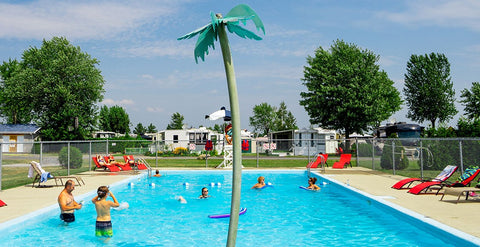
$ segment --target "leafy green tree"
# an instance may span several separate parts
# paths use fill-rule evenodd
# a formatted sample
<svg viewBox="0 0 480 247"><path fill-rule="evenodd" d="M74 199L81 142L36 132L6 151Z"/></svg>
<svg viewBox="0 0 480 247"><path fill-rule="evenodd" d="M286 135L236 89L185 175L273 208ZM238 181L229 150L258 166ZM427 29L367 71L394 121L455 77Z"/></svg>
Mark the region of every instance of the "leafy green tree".
<svg viewBox="0 0 480 247"><path fill-rule="evenodd" d="M156 133L157 131L156 126L154 126L151 122L149 126L147 126L146 134L147 133Z"/></svg>
<svg viewBox="0 0 480 247"><path fill-rule="evenodd" d="M287 110L287 106L283 100L280 104L279 108L276 110L275 115L273 131L278 131L294 129L298 129L295 118L291 112Z"/></svg>
<svg viewBox="0 0 480 247"><path fill-rule="evenodd" d="M407 63L407 71L405 75L405 83L404 92L406 103L409 109L407 115L408 118L419 122L430 121L432 128L435 128L436 121L443 122L447 121L453 117L457 112L454 104L455 100L455 92L453 88L453 84L450 77L450 64L444 54L432 53L423 55L411 55L410 59Z"/></svg>
<svg viewBox="0 0 480 247"><path fill-rule="evenodd" d="M362 50L353 44L349 44L337 39L328 51L320 47L315 52L315 57L307 57L307 64L304 68L304 84L307 88L307 92L301 92L300 104L304 106L310 117L310 123L319 125L326 128L344 130L346 138L349 138L350 134L354 132L362 133L370 128L379 126L380 122L389 118L392 114L400 109L401 101L400 94L397 89L393 86L394 82L388 78L386 72L380 71L378 63L379 57L369 50Z"/></svg>
<svg viewBox="0 0 480 247"><path fill-rule="evenodd" d="M262 103L259 105L255 105L253 109L253 116L249 118L250 122L250 126L252 126L257 133L262 133L260 134L265 135L269 133L273 127L273 123L275 118L275 108L267 103Z"/></svg>
<svg viewBox="0 0 480 247"><path fill-rule="evenodd" d="M109 108L108 106L103 106L100 110L99 119L99 124L101 129L105 131L110 131L125 134L130 132L130 123L129 116L124 108L119 106L113 106Z"/></svg>
<svg viewBox="0 0 480 247"><path fill-rule="evenodd" d="M20 64L20 70L7 79L9 85L19 85L16 89L23 104L28 104L27 108L31 107L31 113L34 120L41 128L42 140L73 140L84 139L95 126L98 108L96 104L102 100L104 91L104 80L97 66L99 62L88 54L81 51L80 47L76 47L64 38L55 37L48 41L44 39L41 48L31 47L24 52ZM13 101L9 103L19 103Z"/></svg>
<svg viewBox="0 0 480 247"><path fill-rule="evenodd" d="M138 135L142 135L147 132L147 130L143 125L142 123L138 123L133 132L133 133Z"/></svg>
<svg viewBox="0 0 480 247"><path fill-rule="evenodd" d="M32 122L32 111L33 107L29 98L24 92L29 91L28 84L23 81L19 81L12 79L15 75L21 71L21 64L16 60L9 59L9 61L0 65L0 116L4 118L7 124L26 124Z"/></svg>
<svg viewBox="0 0 480 247"><path fill-rule="evenodd" d="M461 98L463 98L460 102L465 106L464 110L466 114L469 119L475 119L480 117L480 83L478 82L473 82L472 85L471 90L466 89L462 90L461 94Z"/></svg>
<svg viewBox="0 0 480 247"><path fill-rule="evenodd" d="M220 125L219 124L215 124L213 128L213 130L219 133L223 133L224 132L224 128Z"/></svg>
<svg viewBox="0 0 480 247"><path fill-rule="evenodd" d="M184 116L177 112L171 116L171 120L169 124L168 124L166 129L168 130L175 129L183 129L183 124L184 126L183 120L184 122Z"/></svg>

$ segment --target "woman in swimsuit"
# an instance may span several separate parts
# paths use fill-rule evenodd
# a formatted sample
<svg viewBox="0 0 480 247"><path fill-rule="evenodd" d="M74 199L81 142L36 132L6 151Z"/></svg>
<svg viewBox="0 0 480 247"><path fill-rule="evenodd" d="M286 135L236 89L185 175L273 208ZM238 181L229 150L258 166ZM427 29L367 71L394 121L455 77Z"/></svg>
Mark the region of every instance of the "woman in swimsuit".
<svg viewBox="0 0 480 247"><path fill-rule="evenodd" d="M205 187L202 188L202 193L199 197L199 199L206 199L211 196L209 195L208 194L208 189Z"/></svg>
<svg viewBox="0 0 480 247"><path fill-rule="evenodd" d="M314 177L310 177L308 181L309 187L308 185L307 189L314 190L320 190L320 187L319 186L315 184L317 180L318 179Z"/></svg>
<svg viewBox="0 0 480 247"><path fill-rule="evenodd" d="M251 189L260 189L266 186L265 182L265 178L263 176L259 176L261 177L258 177L257 181L259 182L255 184Z"/></svg>

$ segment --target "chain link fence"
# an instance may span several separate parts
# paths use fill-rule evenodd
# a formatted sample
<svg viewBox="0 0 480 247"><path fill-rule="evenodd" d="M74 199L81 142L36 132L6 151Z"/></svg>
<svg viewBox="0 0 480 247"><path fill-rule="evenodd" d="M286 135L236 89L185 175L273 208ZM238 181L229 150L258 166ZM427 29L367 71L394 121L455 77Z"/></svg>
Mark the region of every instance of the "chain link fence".
<svg viewBox="0 0 480 247"><path fill-rule="evenodd" d="M480 138L430 138L411 139L371 138L357 138L353 139L337 139L333 140L317 139L248 139L242 140L242 165L247 168L304 167L316 158L319 153L329 154L327 163L330 168L334 161L338 161L341 153L352 153L352 165L379 171L389 174L411 177L435 177L446 165L455 165L459 167L458 171L463 172L468 166L478 166L480 159ZM92 140L90 141L31 142L0 143L0 189L31 183L33 179L27 177L31 161L38 161L47 172L53 171L60 175L69 175L96 169L92 157L99 155L113 154L117 161L123 161L123 155L133 155L146 159L152 168L175 167L199 167L214 168L223 161L224 142L220 141L213 142L213 151L205 151L205 143L195 143L190 140L157 141L139 140Z"/></svg>

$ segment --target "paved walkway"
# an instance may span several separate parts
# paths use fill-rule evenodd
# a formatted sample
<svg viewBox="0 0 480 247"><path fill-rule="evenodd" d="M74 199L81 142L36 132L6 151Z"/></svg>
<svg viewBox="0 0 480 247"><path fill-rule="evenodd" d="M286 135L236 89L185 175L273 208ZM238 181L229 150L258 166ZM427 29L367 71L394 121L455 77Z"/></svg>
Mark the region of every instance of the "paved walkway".
<svg viewBox="0 0 480 247"><path fill-rule="evenodd" d="M480 238L480 215L478 211L480 208L480 198L469 199L468 201L462 200L455 205L456 197L446 195L443 201L439 201L441 196L429 195L413 195L406 192L406 190L397 190L389 188L403 177L384 174L360 167L354 167L340 170L336 170L329 168L322 174L352 187L382 198L390 202L423 215L469 234ZM0 197L8 206L0 208L0 223L4 222L49 206L56 204L58 195L63 188L62 187L40 188L32 188L31 185L0 191ZM76 196L97 190L98 186L111 184L136 175L132 172L121 173L93 172L86 172L81 175L87 186L76 186L74 194ZM48 183L53 183L55 181L48 181Z"/></svg>

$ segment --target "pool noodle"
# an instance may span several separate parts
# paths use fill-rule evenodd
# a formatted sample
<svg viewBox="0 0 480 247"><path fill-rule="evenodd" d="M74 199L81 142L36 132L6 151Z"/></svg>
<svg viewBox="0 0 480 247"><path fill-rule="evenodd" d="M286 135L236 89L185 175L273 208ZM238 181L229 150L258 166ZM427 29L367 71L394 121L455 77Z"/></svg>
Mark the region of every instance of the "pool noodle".
<svg viewBox="0 0 480 247"><path fill-rule="evenodd" d="M316 190L308 189L308 188L303 186L299 186L299 188L310 191L318 191Z"/></svg>
<svg viewBox="0 0 480 247"><path fill-rule="evenodd" d="M222 214L220 215L210 215L207 217L212 218L225 218L230 217L230 214ZM241 208L239 212L239 215L242 215L246 213L247 209L245 208Z"/></svg>

